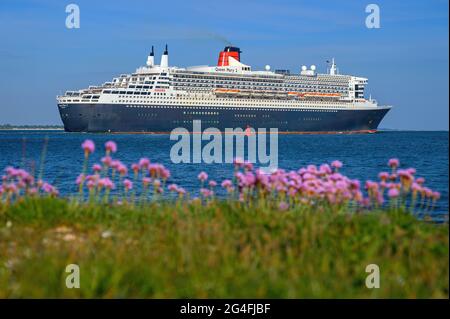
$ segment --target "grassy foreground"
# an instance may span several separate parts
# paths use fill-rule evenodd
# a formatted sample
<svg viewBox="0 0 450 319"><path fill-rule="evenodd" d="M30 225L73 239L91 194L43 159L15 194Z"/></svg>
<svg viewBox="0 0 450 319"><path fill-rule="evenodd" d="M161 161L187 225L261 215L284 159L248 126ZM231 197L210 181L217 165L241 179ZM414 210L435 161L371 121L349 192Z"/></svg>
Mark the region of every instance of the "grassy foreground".
<svg viewBox="0 0 450 319"><path fill-rule="evenodd" d="M143 207L70 204L67 200L51 198L31 198L0 209L0 298L31 297L85 297L114 298L118 297L173 298L227 298L262 297L285 298L367 298L380 297L417 298L448 298L449 272L449 224L438 225L420 221L409 214L398 211L343 214L300 208L293 208L283 212L245 206L238 203L184 204L179 203L149 204ZM79 264L81 288L68 290L65 285L66 274L65 267L69 264ZM368 289L365 284L366 276L365 268L369 264L376 264L380 267L381 281L379 289Z"/></svg>

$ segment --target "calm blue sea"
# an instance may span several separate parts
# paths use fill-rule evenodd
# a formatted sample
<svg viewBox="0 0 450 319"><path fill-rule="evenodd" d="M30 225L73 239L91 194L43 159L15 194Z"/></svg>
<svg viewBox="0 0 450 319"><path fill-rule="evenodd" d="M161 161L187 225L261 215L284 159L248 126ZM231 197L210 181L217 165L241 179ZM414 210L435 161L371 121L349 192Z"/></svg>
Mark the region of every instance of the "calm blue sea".
<svg viewBox="0 0 450 319"><path fill-rule="evenodd" d="M404 167L416 167L418 176L424 176L428 186L443 193L435 212L440 213L448 212L449 160L448 156L449 140L448 132L386 131L373 134L349 135L279 135L279 168L296 169L309 164L319 164L337 159L341 160L344 164L342 172L352 178L357 178L362 181L368 179L377 179L377 173L388 168L386 164L389 158L398 157ZM169 135L90 134L67 133L59 131L0 131L0 170L9 165L20 166L24 161L29 168L34 162L38 167L45 137L49 138L45 164L44 178L58 187L63 195L76 191L74 180L81 170L83 156L80 145L87 138L94 140L98 146L92 160L98 160L103 155L102 145L109 140L116 141L119 149L116 157L129 165L144 156L150 158L152 162L160 162L170 169L172 174L171 181L180 185L191 191L197 190L199 185L197 178L198 173L203 170L207 172L211 178L220 181L232 175L232 164L173 164L170 159L170 149L175 142L169 139Z"/></svg>

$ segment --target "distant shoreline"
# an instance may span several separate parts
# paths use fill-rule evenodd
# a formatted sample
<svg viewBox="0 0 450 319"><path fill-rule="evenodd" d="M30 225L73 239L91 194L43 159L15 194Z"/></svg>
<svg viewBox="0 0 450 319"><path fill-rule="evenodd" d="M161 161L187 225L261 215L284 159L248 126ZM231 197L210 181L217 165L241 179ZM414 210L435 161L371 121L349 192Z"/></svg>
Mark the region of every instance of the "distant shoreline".
<svg viewBox="0 0 450 319"><path fill-rule="evenodd" d="M0 128L0 131L30 131L43 130L50 131L48 130L55 131L63 131L64 129L65 128L50 127L46 128L46 127L26 128L16 127L12 127L14 128Z"/></svg>

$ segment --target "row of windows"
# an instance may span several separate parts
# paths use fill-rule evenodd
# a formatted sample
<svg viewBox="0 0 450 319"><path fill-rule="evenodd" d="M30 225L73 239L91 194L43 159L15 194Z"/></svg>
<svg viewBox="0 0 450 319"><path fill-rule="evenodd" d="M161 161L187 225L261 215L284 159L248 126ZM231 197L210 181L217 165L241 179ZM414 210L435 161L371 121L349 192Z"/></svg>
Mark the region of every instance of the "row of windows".
<svg viewBox="0 0 450 319"><path fill-rule="evenodd" d="M193 121L194 120L175 120L173 121L172 122L172 123L177 124L187 124L191 123L192 125ZM219 121L215 120L202 120L202 123L217 124L219 124Z"/></svg>
<svg viewBox="0 0 450 319"><path fill-rule="evenodd" d="M339 112L336 110L328 110L298 109L275 109L259 108L253 111L280 111L287 112L285 111L304 112ZM164 106L158 105L160 106L154 105L126 105L127 108L145 108L168 109L183 109L183 106ZM206 111L198 112L184 111L183 114L188 115L219 115L219 112L204 112ZM232 108L228 109L222 108L215 108L213 107L209 109L219 110L248 111L248 109L242 108ZM235 114L236 117L256 117L256 115L252 114ZM191 107L194 109L204 109L201 107Z"/></svg>
<svg viewBox="0 0 450 319"><path fill-rule="evenodd" d="M196 112L184 111L183 114L188 115L219 115L219 112Z"/></svg>

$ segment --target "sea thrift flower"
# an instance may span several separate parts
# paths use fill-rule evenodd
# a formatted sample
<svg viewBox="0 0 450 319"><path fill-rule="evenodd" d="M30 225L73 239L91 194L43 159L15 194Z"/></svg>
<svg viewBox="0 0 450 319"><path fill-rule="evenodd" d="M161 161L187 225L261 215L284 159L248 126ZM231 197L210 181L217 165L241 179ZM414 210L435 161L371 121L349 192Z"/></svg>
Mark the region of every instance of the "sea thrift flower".
<svg viewBox="0 0 450 319"><path fill-rule="evenodd" d="M147 158L142 158L139 160L139 164L138 164L141 169L147 169L150 163L150 160Z"/></svg>
<svg viewBox="0 0 450 319"><path fill-rule="evenodd" d="M56 188L51 185L48 183L44 183L42 186L42 190L46 193L53 195L57 195L58 192L57 192Z"/></svg>
<svg viewBox="0 0 450 319"><path fill-rule="evenodd" d="M171 175L169 170L167 169L163 166L161 166L160 173L160 177L164 180L168 179L170 176Z"/></svg>
<svg viewBox="0 0 450 319"><path fill-rule="evenodd" d="M178 191L178 186L175 184L170 184L168 187L169 191L176 192Z"/></svg>
<svg viewBox="0 0 450 319"><path fill-rule="evenodd" d="M214 193L210 190L205 188L201 188L200 191L200 192L202 195L202 196L206 198L207 197L211 197Z"/></svg>
<svg viewBox="0 0 450 319"><path fill-rule="evenodd" d="M133 187L133 182L131 180L127 179L126 178L123 182L124 187L126 191L128 191L132 189Z"/></svg>
<svg viewBox="0 0 450 319"><path fill-rule="evenodd" d="M139 170L140 169L139 164L133 163L131 166L131 168L135 174L137 174Z"/></svg>
<svg viewBox="0 0 450 319"><path fill-rule="evenodd" d="M227 179L225 180L221 183L222 188L223 187L224 188L228 188L232 186L232 181Z"/></svg>
<svg viewBox="0 0 450 319"><path fill-rule="evenodd" d="M159 177L160 168L159 170L159 164L149 164L148 167L147 166L149 172L152 177Z"/></svg>
<svg viewBox="0 0 450 319"><path fill-rule="evenodd" d="M212 180L210 182L209 180L209 185L210 187L214 187L217 186L217 182L216 182Z"/></svg>
<svg viewBox="0 0 450 319"><path fill-rule="evenodd" d="M380 172L378 175L379 179L383 181L386 181L389 177L389 173L385 172Z"/></svg>
<svg viewBox="0 0 450 319"><path fill-rule="evenodd" d="M198 179L202 182L206 181L208 179L208 175L207 173L202 171L198 176Z"/></svg>
<svg viewBox="0 0 450 319"><path fill-rule="evenodd" d="M336 169L340 169L343 165L343 163L341 161L337 160L336 160L332 162L331 165L333 167Z"/></svg>
<svg viewBox="0 0 450 319"><path fill-rule="evenodd" d="M85 179L85 175L84 174L80 174L77 178L76 180L76 184L79 185L83 183Z"/></svg>
<svg viewBox="0 0 450 319"><path fill-rule="evenodd" d="M117 169L120 175L123 176L128 174L128 171L127 166L121 163L119 164Z"/></svg>
<svg viewBox="0 0 450 319"><path fill-rule="evenodd" d="M389 158L388 164L391 168L395 169L395 168L399 167L400 162L399 161L397 158L391 158L390 160Z"/></svg>
<svg viewBox="0 0 450 319"><path fill-rule="evenodd" d="M120 160L112 160L110 165L112 169L117 170L117 172L122 165L123 165Z"/></svg>
<svg viewBox="0 0 450 319"><path fill-rule="evenodd" d="M100 172L102 168L100 164L94 164L92 168L95 173L96 171L96 173Z"/></svg>
<svg viewBox="0 0 450 319"><path fill-rule="evenodd" d="M103 187L108 189L112 189L116 187L115 186L113 182L108 178L101 178L98 183L99 187Z"/></svg>
<svg viewBox="0 0 450 319"><path fill-rule="evenodd" d="M83 142L81 146L83 149L85 153L85 156L87 156L92 153L93 153L95 149L95 145L93 141L88 139Z"/></svg>
<svg viewBox="0 0 450 319"><path fill-rule="evenodd" d="M186 192L184 188L180 187L178 187L177 190L178 194L180 197L184 195L185 193L186 195Z"/></svg>
<svg viewBox="0 0 450 319"><path fill-rule="evenodd" d="M398 189L396 188L391 188L390 190L389 188L388 195L391 198L397 198L400 194Z"/></svg>
<svg viewBox="0 0 450 319"><path fill-rule="evenodd" d="M142 182L144 186L148 186L152 181L152 179L148 177L143 177L142 180Z"/></svg>
<svg viewBox="0 0 450 319"><path fill-rule="evenodd" d="M112 141L109 141L105 143L105 147L106 151L108 154L111 153L115 153L117 151L117 147L116 143Z"/></svg>
<svg viewBox="0 0 450 319"><path fill-rule="evenodd" d="M278 209L281 211L285 211L289 209L289 204L283 201L284 202L280 202L278 206Z"/></svg>
<svg viewBox="0 0 450 319"><path fill-rule="evenodd" d="M113 161L111 157L109 156L104 156L106 157L102 157L101 160L101 161L104 165L109 167L110 166L111 166Z"/></svg>
<svg viewBox="0 0 450 319"><path fill-rule="evenodd" d="M92 189L97 186L97 182L93 180L88 180L86 183L86 185L88 189Z"/></svg>
<svg viewBox="0 0 450 319"><path fill-rule="evenodd" d="M250 162L245 161L244 163L244 167L245 169L250 171L253 170L253 164Z"/></svg>
<svg viewBox="0 0 450 319"><path fill-rule="evenodd" d="M440 199L441 195L439 192L435 191L432 193L433 200L435 200L435 201Z"/></svg>
<svg viewBox="0 0 450 319"><path fill-rule="evenodd" d="M423 190L424 191L426 196L429 197L431 197L433 193L433 192L430 188L426 187L424 187Z"/></svg>
<svg viewBox="0 0 450 319"><path fill-rule="evenodd" d="M420 185L424 184L425 180L423 177L420 177L416 179L416 183Z"/></svg>
<svg viewBox="0 0 450 319"><path fill-rule="evenodd" d="M319 169L319 172L324 175L329 174L333 173L332 172L332 171L331 167L327 164L322 164Z"/></svg>
<svg viewBox="0 0 450 319"><path fill-rule="evenodd" d="M411 189L414 193L421 192L422 190L422 186L416 182L414 182L411 187Z"/></svg>

